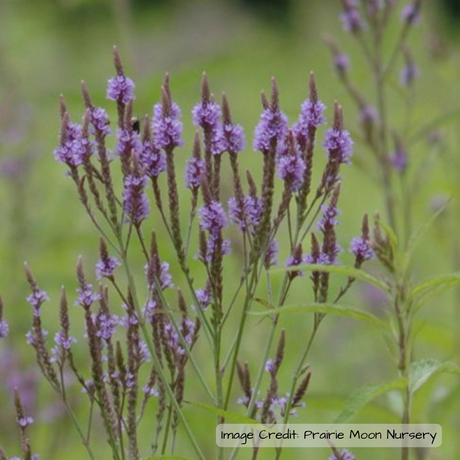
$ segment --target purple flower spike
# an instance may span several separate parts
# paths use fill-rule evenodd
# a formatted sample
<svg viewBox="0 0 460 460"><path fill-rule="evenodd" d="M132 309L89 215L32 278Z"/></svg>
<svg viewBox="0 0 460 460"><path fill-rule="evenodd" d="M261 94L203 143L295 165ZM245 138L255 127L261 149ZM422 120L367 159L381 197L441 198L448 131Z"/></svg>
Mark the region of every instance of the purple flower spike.
<svg viewBox="0 0 460 460"><path fill-rule="evenodd" d="M99 281L104 278L108 278L112 277L116 268L121 265L117 258L108 255L103 259L99 260L96 265L96 276Z"/></svg>
<svg viewBox="0 0 460 460"><path fill-rule="evenodd" d="M353 142L350 135L348 131L343 129L330 128L326 133L324 144L323 144L329 158L331 157L335 159L340 163L350 164L350 158L353 153Z"/></svg>
<svg viewBox="0 0 460 460"><path fill-rule="evenodd" d="M185 181L186 187L192 190L197 190L201 185L201 180L202 176L205 172L205 165L204 161L197 157L193 157L188 159L186 168Z"/></svg>
<svg viewBox="0 0 460 460"><path fill-rule="evenodd" d="M219 147L222 151L226 151L232 154L236 154L244 150L245 146L245 137L244 132L242 126L238 125L234 125L230 123L225 123L222 128L220 134L219 132L220 143Z"/></svg>
<svg viewBox="0 0 460 460"><path fill-rule="evenodd" d="M66 350L69 350L73 344L77 342L76 338L69 336L70 337L65 337L65 335L61 332L59 332L55 334L54 339L55 343L60 346Z"/></svg>
<svg viewBox="0 0 460 460"><path fill-rule="evenodd" d="M360 13L354 0L344 0L344 11L341 16L342 24L345 31L354 33L358 33L364 29L364 23Z"/></svg>
<svg viewBox="0 0 460 460"><path fill-rule="evenodd" d="M94 150L94 144L82 135L82 126L74 123L68 123L64 137L64 139L59 146L54 151L54 156L57 161L68 165L74 167L81 165L86 155L91 155Z"/></svg>
<svg viewBox="0 0 460 460"><path fill-rule="evenodd" d="M109 124L110 124L108 116L105 110L100 107L96 107L91 110L90 115L90 121L94 128L96 130L100 132L105 135L110 134L110 129Z"/></svg>
<svg viewBox="0 0 460 460"><path fill-rule="evenodd" d="M321 125L325 124L326 120L324 114L326 107L321 101L314 101L307 99L302 103L299 117L293 128L294 133L296 138L305 141L308 139L308 133L310 129L318 128Z"/></svg>
<svg viewBox="0 0 460 460"><path fill-rule="evenodd" d="M395 150L390 156L390 161L394 169L402 175L406 170L408 165L409 159L407 151L400 136L395 133L394 140Z"/></svg>
<svg viewBox="0 0 460 460"><path fill-rule="evenodd" d="M118 140L116 151L117 155L121 156L125 155L129 156L133 152L140 157L142 150L142 145L140 141L138 133L132 130L124 129L119 129L117 134Z"/></svg>
<svg viewBox="0 0 460 460"><path fill-rule="evenodd" d="M375 107L371 105L365 105L361 108L360 117L360 123L364 125L373 124L377 123L379 120L379 116L377 111Z"/></svg>
<svg viewBox="0 0 460 460"><path fill-rule="evenodd" d="M370 245L369 240L365 239L361 236L360 237L356 237L351 240L349 251L354 254L356 258L362 261L371 260L375 257L374 251Z"/></svg>
<svg viewBox="0 0 460 460"><path fill-rule="evenodd" d="M273 110L271 107L264 109L261 115L260 120L255 130L253 146L254 150L259 151L265 154L269 151L272 141L276 141L278 146L282 146L288 134L288 118L280 109Z"/></svg>
<svg viewBox="0 0 460 460"><path fill-rule="evenodd" d="M166 155L159 150L153 141L147 140L142 143L141 152L139 157L140 163L145 170L146 174L150 177L157 177L166 170Z"/></svg>
<svg viewBox="0 0 460 460"><path fill-rule="evenodd" d="M196 292L196 296L199 303L199 307L203 310L204 310L208 307L212 300L211 288L210 285L205 285L207 286L203 289L197 289Z"/></svg>
<svg viewBox="0 0 460 460"><path fill-rule="evenodd" d="M408 62L402 69L400 73L400 84L403 86L408 87L412 86L415 81L420 77L421 73L420 69L412 62Z"/></svg>
<svg viewBox="0 0 460 460"><path fill-rule="evenodd" d="M161 287L163 289L165 289L173 287L172 278L172 277L169 272L169 263L167 262L162 262L160 266L160 274L159 278Z"/></svg>
<svg viewBox="0 0 460 460"><path fill-rule="evenodd" d="M304 173L306 168L305 163L297 151L293 154L289 153L285 155L279 157L277 164L278 173L280 178L291 185L291 191L295 192L299 189L303 182Z"/></svg>
<svg viewBox="0 0 460 460"><path fill-rule="evenodd" d="M39 290L37 289L32 292L26 299L29 304L33 307L34 311L34 316L39 317L40 315L40 308L43 303L49 300L49 297L45 291Z"/></svg>
<svg viewBox="0 0 460 460"><path fill-rule="evenodd" d="M334 55L333 60L334 67L337 73L340 75L344 74L348 72L350 68L350 59L348 55L343 53L338 53Z"/></svg>
<svg viewBox="0 0 460 460"><path fill-rule="evenodd" d="M108 80L106 95L107 99L108 99L125 104L134 99L135 99L134 91L135 85L133 81L128 77L124 75L118 75Z"/></svg>
<svg viewBox="0 0 460 460"><path fill-rule="evenodd" d="M219 128L219 121L221 114L221 110L220 106L216 103L212 101L203 101L197 104L196 104L192 111L193 118L193 122L196 126L214 131Z"/></svg>
<svg viewBox="0 0 460 460"><path fill-rule="evenodd" d="M293 267L308 263L307 258L306 256L294 254L294 255L289 256L285 264L286 267ZM299 276L303 276L305 272L301 271L293 271L289 273L291 277Z"/></svg>
<svg viewBox="0 0 460 460"><path fill-rule="evenodd" d="M153 276L153 280L157 277L161 288L162 289L172 288L174 286L172 281L172 277L169 271L169 267L170 267L169 263L164 261L159 266L159 273L156 273ZM152 268L148 262L145 267L145 272L148 278L149 276L149 272ZM151 313L153 313L153 310L156 305L154 302L154 305L151 305ZM150 287L153 291L155 288L155 282ZM156 272L156 268L155 271Z"/></svg>
<svg viewBox="0 0 460 460"><path fill-rule="evenodd" d="M340 213L340 212L335 206L331 205L327 206L328 205L322 205L321 209L323 213L323 215L317 226L319 230L324 232L329 226L329 228L337 226L339 222L336 218Z"/></svg>
<svg viewBox="0 0 460 460"><path fill-rule="evenodd" d="M255 228L259 224L262 211L262 202L258 197L252 196L245 196L243 199L243 211L240 207L237 198L235 197L230 198L228 202L228 206L230 221L239 227L241 231L246 230L248 226Z"/></svg>
<svg viewBox="0 0 460 460"><path fill-rule="evenodd" d="M279 249L278 244L276 240L272 239L269 244L269 246L266 252L265 257L264 266L265 264L266 269L268 269L272 266L274 266L278 265L278 257Z"/></svg>
<svg viewBox="0 0 460 460"><path fill-rule="evenodd" d="M171 102L166 112L164 103L157 103L154 107L152 122L152 128L154 135L154 140L155 144L158 149L173 148L183 145L182 132L183 126L180 120L181 115L181 111L177 103Z"/></svg>
<svg viewBox="0 0 460 460"><path fill-rule="evenodd" d="M202 207L199 212L200 218L200 224L202 229L208 231L212 235L216 235L227 225L227 221L226 216L224 210L222 206L219 202L213 201L209 204L207 204Z"/></svg>
<svg viewBox="0 0 460 460"><path fill-rule="evenodd" d="M96 335L101 338L107 341L111 339L111 338L115 332L116 328L120 323L118 316L104 313L98 313L95 317L95 322L97 330L96 331Z"/></svg>
<svg viewBox="0 0 460 460"><path fill-rule="evenodd" d="M341 458L336 458L338 457L334 454L328 458L330 459L328 460L355 460L355 456L352 453L345 449L343 449L341 454Z"/></svg>
<svg viewBox="0 0 460 460"><path fill-rule="evenodd" d="M125 178L123 197L123 209L129 221L137 226L148 217L150 210L148 199L144 189L147 183L146 176L130 175Z"/></svg>
<svg viewBox="0 0 460 460"><path fill-rule="evenodd" d="M265 370L269 373L273 373L274 369L274 366L273 359L268 359L265 365Z"/></svg>
<svg viewBox="0 0 460 460"><path fill-rule="evenodd" d="M215 235L211 234L207 242L206 254L204 256L204 260L209 263L213 260L213 255L219 247L218 245L220 241L220 249L222 256L231 254L231 248L229 240L220 240Z"/></svg>
<svg viewBox="0 0 460 460"><path fill-rule="evenodd" d="M5 338L8 336L9 332L9 326L7 322L5 320L1 319L0 320L0 340L1 338Z"/></svg>
<svg viewBox="0 0 460 460"><path fill-rule="evenodd" d="M32 417L26 416L24 416L20 418L19 417L18 422L19 426L24 429L33 424L34 423L34 419Z"/></svg>
<svg viewBox="0 0 460 460"><path fill-rule="evenodd" d="M401 18L402 22L406 24L407 26L416 25L420 22L420 1L407 5L404 7L401 13Z"/></svg>
<svg viewBox="0 0 460 460"><path fill-rule="evenodd" d="M89 309L94 302L100 300L100 295L96 293L93 293L91 284L86 284L84 288L77 288L78 298L74 304L82 306L86 309Z"/></svg>
<svg viewBox="0 0 460 460"><path fill-rule="evenodd" d="M203 100L194 107L192 111L193 119L193 123L197 126L201 127L204 131L210 133L211 147L211 151L213 155L220 155L227 149L227 142L220 121L221 114L222 112L220 106L212 100Z"/></svg>
<svg viewBox="0 0 460 460"><path fill-rule="evenodd" d="M392 165L395 170L400 173L404 173L407 167L408 163L408 159L407 152L403 149L398 149L391 155L390 160Z"/></svg>

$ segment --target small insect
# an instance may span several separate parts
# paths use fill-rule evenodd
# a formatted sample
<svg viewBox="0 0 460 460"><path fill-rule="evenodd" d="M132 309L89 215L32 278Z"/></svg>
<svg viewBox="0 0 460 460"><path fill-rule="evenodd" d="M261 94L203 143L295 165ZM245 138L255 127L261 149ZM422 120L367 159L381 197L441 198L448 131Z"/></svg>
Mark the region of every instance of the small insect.
<svg viewBox="0 0 460 460"><path fill-rule="evenodd" d="M135 117L132 117L131 122L131 126L133 131L137 133L141 132L140 131L140 123L139 118Z"/></svg>

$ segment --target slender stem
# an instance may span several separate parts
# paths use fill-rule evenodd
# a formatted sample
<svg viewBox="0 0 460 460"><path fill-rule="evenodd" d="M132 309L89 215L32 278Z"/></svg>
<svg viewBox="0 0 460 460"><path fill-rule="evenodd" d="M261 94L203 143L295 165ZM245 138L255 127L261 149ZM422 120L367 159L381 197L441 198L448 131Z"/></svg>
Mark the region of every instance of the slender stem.
<svg viewBox="0 0 460 460"><path fill-rule="evenodd" d="M229 402L235 373L237 364L238 356L240 348L248 312L252 302L253 298L253 293L255 286L257 286L256 279L257 281L257 263L255 263L252 269L252 273L246 297L242 311L239 324L235 345L228 384L227 391L225 398L224 405L225 410L228 406Z"/></svg>
<svg viewBox="0 0 460 460"><path fill-rule="evenodd" d="M64 406L65 404L66 409L70 416L78 432L84 446L87 451L89 456L91 460L95 460L95 457L80 426L75 414L70 406L65 399L64 401L63 399Z"/></svg>
<svg viewBox="0 0 460 460"><path fill-rule="evenodd" d="M216 327L215 340L215 374L216 384L217 406L219 409L223 409L223 377L220 363L221 345L221 325L217 323ZM218 460L223 460L224 456L224 451L222 447L218 447ZM218 424L223 422L223 417L219 416L218 415L217 420Z"/></svg>
<svg viewBox="0 0 460 460"><path fill-rule="evenodd" d="M186 341L183 335L178 323L176 319L169 308L167 308L167 302L160 287L157 282L157 291L161 300L163 305L165 306L165 310L169 313L169 317L177 334L182 347L187 355L187 357L190 361L204 389L212 401L215 401L215 398L205 379L203 374L200 369L194 357L191 349L189 345Z"/></svg>
<svg viewBox="0 0 460 460"><path fill-rule="evenodd" d="M376 90L377 104L380 119L379 140L379 159L382 172L382 182L388 219L391 227L396 231L396 221L394 205L394 199L392 191L391 168L388 156L388 124L386 106L385 77L385 71L383 67L382 48L382 37L380 31L376 30L374 35L375 53L374 77Z"/></svg>
<svg viewBox="0 0 460 460"><path fill-rule="evenodd" d="M173 411L172 405L170 405L168 410L168 414L167 419L165 432L163 441L163 445L161 451L161 455L165 455L167 447L170 429L171 422Z"/></svg>
<svg viewBox="0 0 460 460"><path fill-rule="evenodd" d="M168 395L171 404L173 405L191 443L193 448L201 460L206 460L206 459L198 444L177 400L171 388L163 371L160 360L152 342L150 334L149 334L145 323L142 319L142 313L137 298L136 286L129 265L126 254L123 250L122 253L122 263L125 270L138 317L141 330L154 363L157 369L158 375L162 381ZM121 248L123 244L120 238L119 244Z"/></svg>

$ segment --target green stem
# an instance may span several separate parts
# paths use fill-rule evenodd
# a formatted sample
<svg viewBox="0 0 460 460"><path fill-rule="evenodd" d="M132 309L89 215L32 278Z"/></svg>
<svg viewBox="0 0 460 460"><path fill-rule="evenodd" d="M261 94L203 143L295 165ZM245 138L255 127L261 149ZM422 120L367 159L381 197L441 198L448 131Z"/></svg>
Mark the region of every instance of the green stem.
<svg viewBox="0 0 460 460"><path fill-rule="evenodd" d="M130 269L127 258L126 253L122 250L122 263L125 270L138 317L141 329L159 376L166 390L168 397L176 412L196 453L201 460L206 460L206 459L197 442L185 417L179 404L176 399L174 394L163 371L160 360L155 349L145 323L142 319L142 313L137 298L136 288L133 276ZM120 247L122 247L123 243L120 239Z"/></svg>
<svg viewBox="0 0 460 460"><path fill-rule="evenodd" d="M253 298L253 292L256 285L257 273L257 263L255 263L252 269L252 273L246 297L242 311L239 324L233 356L230 372L227 390L224 405L224 410L228 407L236 369L237 365L238 356L240 348L244 330L247 318L247 313L251 305Z"/></svg>

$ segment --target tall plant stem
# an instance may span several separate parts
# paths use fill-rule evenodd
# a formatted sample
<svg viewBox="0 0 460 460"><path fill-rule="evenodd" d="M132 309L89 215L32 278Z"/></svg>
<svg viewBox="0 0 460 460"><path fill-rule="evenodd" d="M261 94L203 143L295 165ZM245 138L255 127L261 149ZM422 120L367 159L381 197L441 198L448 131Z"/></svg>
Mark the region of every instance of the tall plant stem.
<svg viewBox="0 0 460 460"><path fill-rule="evenodd" d="M394 198L392 190L392 173L388 153L388 124L386 106L385 75L385 70L383 65L382 50L382 38L380 30L374 30L375 49L374 72L374 76L376 91L377 106L380 120L379 135L379 148L378 155L380 164L382 171L382 183L386 209L388 219L391 227L396 231L396 223Z"/></svg>
<svg viewBox="0 0 460 460"><path fill-rule="evenodd" d="M228 407L232 389L237 363L240 348L244 330L247 318L247 313L251 305L253 298L253 291L256 284L257 276L257 263L253 264L251 278L249 284L239 323L237 336L233 353L233 358L231 364L227 390L224 402L224 410Z"/></svg>
<svg viewBox="0 0 460 460"><path fill-rule="evenodd" d="M395 308L398 330L398 340L399 358L398 369L405 382L404 395L404 402L402 418L402 424L410 424L411 398L411 391L409 386L408 365L410 358L410 353L408 347L408 330L402 307L403 303L397 293L395 301ZM409 460L409 448L403 446L401 450L401 460Z"/></svg>
<svg viewBox="0 0 460 460"><path fill-rule="evenodd" d="M177 400L176 399L173 391L165 375L158 355L155 349L150 335L146 326L145 321L140 320L139 323L145 340L159 376L166 390L169 399L183 426L195 452L201 460L206 460L206 459L198 444ZM121 251L122 264L127 276L129 286L135 306L138 318L142 319L142 312L138 301L135 282L129 266L128 259L125 251ZM120 237L119 240L120 248L123 248L123 243Z"/></svg>

